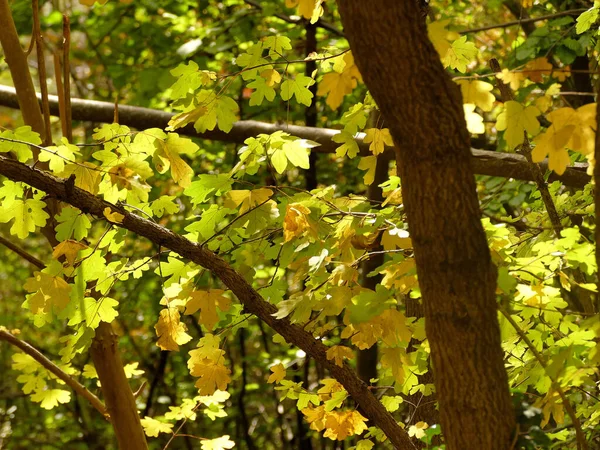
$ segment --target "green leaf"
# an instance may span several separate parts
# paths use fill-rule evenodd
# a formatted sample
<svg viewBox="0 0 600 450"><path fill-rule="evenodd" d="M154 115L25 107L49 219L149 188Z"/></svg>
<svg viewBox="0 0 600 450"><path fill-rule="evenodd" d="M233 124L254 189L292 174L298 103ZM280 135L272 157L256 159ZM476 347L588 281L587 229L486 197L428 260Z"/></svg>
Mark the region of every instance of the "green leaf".
<svg viewBox="0 0 600 450"><path fill-rule="evenodd" d="M462 36L462 37L454 41L450 49L449 48L446 55L443 59L444 66L452 68L464 73L468 64L472 62L478 56L478 50L474 43L465 41L467 40L467 36Z"/></svg>
<svg viewBox="0 0 600 450"><path fill-rule="evenodd" d="M264 49L269 49L269 57L273 60L280 58L283 54L285 50L292 50L291 40L285 36L279 35L277 36L272 36L266 37L263 41L263 45Z"/></svg>
<svg viewBox="0 0 600 450"><path fill-rule="evenodd" d="M38 133L32 131L31 126L22 126L13 131L7 130L0 133L0 153L11 152L15 153L19 162L26 162L34 156L28 143L38 145L42 142ZM22 142L14 142L3 139L9 139Z"/></svg>
<svg viewBox="0 0 600 450"><path fill-rule="evenodd" d="M48 410L52 409L60 404L68 403L71 398L71 393L68 391L60 389L49 389L47 390L39 390L31 396L31 400L35 402L39 402L41 407Z"/></svg>
<svg viewBox="0 0 600 450"><path fill-rule="evenodd" d="M202 133L208 130L214 130L217 125L219 129L227 133L232 129L234 122L238 119L236 114L239 109L238 104L230 97L223 95L216 95L213 91L203 90L197 95L197 100L200 106L206 108L206 112L196 120L194 125L196 130Z"/></svg>
<svg viewBox="0 0 600 450"><path fill-rule="evenodd" d="M0 206L0 223L6 223L14 219L14 223L10 229L10 233L22 239L26 238L30 232L34 232L36 228L45 226L47 220L50 216L44 209L46 205L43 201L30 198L25 200L14 200L7 205Z"/></svg>
<svg viewBox="0 0 600 450"><path fill-rule="evenodd" d="M313 93L307 88L315 83L314 79L298 73L294 79L288 79L283 82L281 86L281 98L285 101L289 101L294 95L298 102L307 106L311 106L311 100L313 97Z"/></svg>
<svg viewBox="0 0 600 450"><path fill-rule="evenodd" d="M91 223L86 214L75 208L66 206L56 218L58 224L55 229L56 231L56 239L61 242L73 237L75 240L79 241L86 237L87 237L89 229L91 228Z"/></svg>
<svg viewBox="0 0 600 450"><path fill-rule="evenodd" d="M39 156L39 160L43 162L49 161L49 167L52 172L59 174L63 171L66 163L75 162L76 157L81 155L78 147L69 143L65 137L61 138L62 145L47 147L46 150L40 152Z"/></svg>
<svg viewBox="0 0 600 450"><path fill-rule="evenodd" d="M190 197L193 204L195 205L203 203L208 199L210 195L220 196L232 189L233 179L227 174L202 174L185 189L184 194Z"/></svg>
<svg viewBox="0 0 600 450"><path fill-rule="evenodd" d="M250 106L257 106L262 104L265 98L270 102L274 100L276 94L275 89L267 84L267 80L259 76L255 80L248 84L248 88L254 89L254 91L251 95L249 102Z"/></svg>
<svg viewBox="0 0 600 450"><path fill-rule="evenodd" d="M584 12L577 18L576 31L577 34L581 34L586 31L590 29L590 28L597 20L599 11L597 7L593 7L588 10Z"/></svg>
<svg viewBox="0 0 600 450"><path fill-rule="evenodd" d="M350 321L354 324L365 322L377 316L397 303L390 291L381 285L377 285L376 291L368 290L363 290L357 295L352 298L352 304L347 309L350 315Z"/></svg>
<svg viewBox="0 0 600 450"><path fill-rule="evenodd" d="M150 204L150 207L155 215L158 217L162 217L165 213L170 214L174 214L178 212L180 208L178 204L174 202L175 198L174 196L161 196Z"/></svg>
<svg viewBox="0 0 600 450"><path fill-rule="evenodd" d="M206 210L202 212L200 219L187 226L185 230L189 232L195 232L199 233L202 239L208 239L213 235L218 226L228 214L229 214L233 211L219 205L213 204Z"/></svg>
<svg viewBox="0 0 600 450"><path fill-rule="evenodd" d="M353 135L348 132L344 130L339 133L334 135L332 138L334 142L342 144L340 147L336 148L336 155L339 157L343 157L347 155L349 158L353 158L358 154L360 150L356 141Z"/></svg>

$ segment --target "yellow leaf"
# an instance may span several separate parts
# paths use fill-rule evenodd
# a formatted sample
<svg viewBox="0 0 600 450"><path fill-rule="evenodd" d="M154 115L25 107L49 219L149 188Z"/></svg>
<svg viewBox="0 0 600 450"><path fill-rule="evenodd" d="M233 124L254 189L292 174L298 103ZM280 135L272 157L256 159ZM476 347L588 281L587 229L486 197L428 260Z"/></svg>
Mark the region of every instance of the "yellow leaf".
<svg viewBox="0 0 600 450"><path fill-rule="evenodd" d="M386 251L398 249L407 249L412 248L412 240L410 239L408 231L398 228L394 228L385 230L382 236L381 244Z"/></svg>
<svg viewBox="0 0 600 450"><path fill-rule="evenodd" d="M189 294L189 298L186 304L185 314L188 315L193 314L199 310L201 311L200 313L199 322L206 327L209 331L213 330L214 326L218 323L219 319L217 311L217 307L222 311L229 311L231 304L230 298L224 295L224 291L220 289L210 289L206 291L194 290Z"/></svg>
<svg viewBox="0 0 600 450"><path fill-rule="evenodd" d="M195 385L199 390L199 395L213 395L217 389L226 391L228 383L231 381L230 374L230 370L223 365L223 358L222 357L218 363L205 358L202 362L195 364L191 372L193 376L199 377L195 384Z"/></svg>
<svg viewBox="0 0 600 450"><path fill-rule="evenodd" d="M278 84L281 80L281 76L277 70L273 69L267 69L260 73L260 76L266 80L266 85L270 87L272 87L276 84Z"/></svg>
<svg viewBox="0 0 600 450"><path fill-rule="evenodd" d="M485 111L491 111L493 107L493 103L495 102L495 98L491 91L493 90L493 86L489 83L478 80L468 81L470 80L461 80L457 82L461 89L463 99L463 103L469 104L473 104Z"/></svg>
<svg viewBox="0 0 600 450"><path fill-rule="evenodd" d="M542 114L537 107L533 106L524 107L523 105L515 101L509 101L504 104L504 109L497 119L496 128L501 131L506 129L504 137L510 148L514 148L523 143L525 137L524 132L526 131L533 136L539 132L540 124L536 117Z"/></svg>
<svg viewBox="0 0 600 450"><path fill-rule="evenodd" d="M75 262L78 252L89 247L82 243L72 240L68 239L58 244L54 249L52 255L54 259L59 260L60 257L64 255L67 262L69 266L73 266Z"/></svg>
<svg viewBox="0 0 600 450"><path fill-rule="evenodd" d="M390 132L388 128L381 129L373 128L365 130L365 136L363 140L364 143L371 143L369 149L374 155L378 155L384 151L386 145L392 147L394 144Z"/></svg>
<svg viewBox="0 0 600 450"><path fill-rule="evenodd" d="M153 156L154 163L159 173L165 173L170 167L173 180L182 187L189 187L191 183L191 179L193 175L193 171L189 165L180 157L180 154L195 154L199 147L189 139L180 137L177 133L169 133L167 139L163 140L159 139L154 140L157 148Z"/></svg>
<svg viewBox="0 0 600 450"><path fill-rule="evenodd" d="M405 350L401 348L388 348L386 347L381 349L382 355L380 359L382 367L391 369L393 377L398 385L403 385L405 377L404 366L404 360L406 359Z"/></svg>
<svg viewBox="0 0 600 450"><path fill-rule="evenodd" d="M354 355L353 351L349 347L336 345L327 350L326 355L328 360L333 360L337 366L342 367L344 359L352 359Z"/></svg>
<svg viewBox="0 0 600 450"><path fill-rule="evenodd" d="M368 171L364 174L363 180L364 184L367 186L371 185L374 181L376 169L377 161L377 157L373 155L374 156L361 157L358 167L359 169Z"/></svg>
<svg viewBox="0 0 600 450"><path fill-rule="evenodd" d="M226 208L235 209L239 206L240 207L239 214L243 214L250 209L267 202L269 198L273 195L273 191L265 188L260 188L252 191L246 190L233 190L228 192L224 205Z"/></svg>
<svg viewBox="0 0 600 450"><path fill-rule="evenodd" d="M541 83L543 80L542 75L550 75L552 71L553 67L548 61L546 57L542 57L529 61L522 72L522 75L529 78L532 82Z"/></svg>
<svg viewBox="0 0 600 450"><path fill-rule="evenodd" d="M570 161L566 146L570 139L575 129L574 125L563 126L562 128L558 128L551 124L549 129L543 134L537 137L534 141L536 145L532 152L532 160L535 162L542 162L547 155L549 157L548 168L554 171L559 175L563 174Z"/></svg>
<svg viewBox="0 0 600 450"><path fill-rule="evenodd" d="M63 404L69 402L71 398L70 392L65 390L59 389L52 389L42 390L40 389L31 395L31 400L35 402L39 402L41 407L48 410L58 406L59 403Z"/></svg>
<svg viewBox="0 0 600 450"><path fill-rule="evenodd" d="M172 429L175 424L162 422L147 416L140 420L142 426L143 426L145 434L150 437L157 437L161 433L172 433Z"/></svg>
<svg viewBox="0 0 600 450"><path fill-rule="evenodd" d="M343 56L343 67L341 72L335 71L325 74L319 85L316 95L323 96L327 95L326 103L334 110L338 108L342 103L345 95L350 94L357 85L362 79L357 67L354 63L354 59L350 51Z"/></svg>
<svg viewBox="0 0 600 450"><path fill-rule="evenodd" d="M306 419L310 426L310 429L317 431L322 431L325 427L325 417L326 413L325 408L325 404L317 407L310 405L308 407L301 410Z"/></svg>
<svg viewBox="0 0 600 450"><path fill-rule="evenodd" d="M232 448L235 446L235 442L231 440L229 435L225 435L218 438L212 439L203 439L201 442L201 450L227 450Z"/></svg>
<svg viewBox="0 0 600 450"><path fill-rule="evenodd" d="M110 208L111 207L106 207L103 211L104 216L111 222L116 223L122 223L123 220L125 216L124 215L117 212L113 212Z"/></svg>
<svg viewBox="0 0 600 450"><path fill-rule="evenodd" d="M420 421L415 424L410 426L408 431L408 435L415 438L420 439L425 436L425 431L428 427L428 423L421 421Z"/></svg>
<svg viewBox="0 0 600 450"><path fill-rule="evenodd" d="M381 313L377 318L381 325L383 342L390 347L397 346L408 343L412 337L412 332L407 325L407 319L403 313L395 309L388 309Z"/></svg>
<svg viewBox="0 0 600 450"><path fill-rule="evenodd" d="M179 350L179 345L182 345L190 341L192 337L186 333L187 328L184 324L180 322L180 315L179 310L175 307L168 307L161 311L155 328L158 338L157 345L163 350L170 350L175 351Z"/></svg>
<svg viewBox="0 0 600 450"><path fill-rule="evenodd" d="M440 57L443 59L451 48L451 43L460 37L459 33L447 31L446 29L451 19L436 21L427 24L428 35Z"/></svg>
<svg viewBox="0 0 600 450"><path fill-rule="evenodd" d="M51 312L53 306L56 312L62 311L70 302L71 286L61 277L56 277L44 272L34 272L34 276L27 279L24 288L29 292L34 294L29 297L29 307L33 314L40 312L47 313Z"/></svg>
<svg viewBox="0 0 600 450"><path fill-rule="evenodd" d="M468 131L473 134L481 134L485 133L485 127L483 117L474 111L476 105L472 104L465 103L463 106L466 123Z"/></svg>
<svg viewBox="0 0 600 450"><path fill-rule="evenodd" d="M394 265L388 266L380 272L384 277L381 282L383 286L389 289L394 288L403 294L407 293L414 287L418 286L418 282L416 276L415 260L411 258Z"/></svg>
<svg viewBox="0 0 600 450"><path fill-rule="evenodd" d="M360 434L368 428L365 423L368 420L357 411L334 412L334 411L326 413L325 422L326 431L325 431L324 436L334 440L344 440L348 437Z"/></svg>
<svg viewBox="0 0 600 450"><path fill-rule="evenodd" d="M330 400L334 394L338 392L345 391L344 387L337 380L330 378L326 378L319 381L324 386L317 391L317 392L321 400L324 401Z"/></svg>
<svg viewBox="0 0 600 450"><path fill-rule="evenodd" d="M82 162L75 164L66 164L64 172L60 174L60 176L68 179L73 174L76 176L74 185L93 194L97 194L101 179L101 171L100 167L88 162Z"/></svg>
<svg viewBox="0 0 600 450"><path fill-rule="evenodd" d="M300 237L308 233L312 240L316 239L318 235L317 225L309 218L311 212L310 209L298 203L287 204L283 226L284 236L284 243L292 240L292 239Z"/></svg>
<svg viewBox="0 0 600 450"><path fill-rule="evenodd" d="M525 80L525 76L520 72L512 72L508 69L503 69L501 73L496 73L496 77L502 80L504 83L509 85L512 90L516 90L519 89L521 81Z"/></svg>
<svg viewBox="0 0 600 450"><path fill-rule="evenodd" d="M278 383L285 378L286 374L286 370L283 364L279 363L270 367L271 372L273 372L269 377L267 382L271 384L276 383Z"/></svg>
<svg viewBox="0 0 600 450"><path fill-rule="evenodd" d="M310 19L310 23L315 23L323 13L323 8L321 5L324 0L285 0L286 7L291 8L298 6L298 11L300 15L307 19Z"/></svg>

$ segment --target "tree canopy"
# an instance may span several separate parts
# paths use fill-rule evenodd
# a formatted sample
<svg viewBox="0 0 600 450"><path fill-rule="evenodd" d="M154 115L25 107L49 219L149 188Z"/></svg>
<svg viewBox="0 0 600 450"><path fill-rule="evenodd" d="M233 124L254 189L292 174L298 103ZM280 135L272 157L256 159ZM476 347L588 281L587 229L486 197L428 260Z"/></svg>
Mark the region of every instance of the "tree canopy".
<svg viewBox="0 0 600 450"><path fill-rule="evenodd" d="M598 272L600 231L594 211L599 198L596 156L599 5L588 1L514 0L459 2L316 0L104 0L46 1L0 0L0 373L0 448L139 449L418 449L479 450L600 448L600 305Z"/></svg>

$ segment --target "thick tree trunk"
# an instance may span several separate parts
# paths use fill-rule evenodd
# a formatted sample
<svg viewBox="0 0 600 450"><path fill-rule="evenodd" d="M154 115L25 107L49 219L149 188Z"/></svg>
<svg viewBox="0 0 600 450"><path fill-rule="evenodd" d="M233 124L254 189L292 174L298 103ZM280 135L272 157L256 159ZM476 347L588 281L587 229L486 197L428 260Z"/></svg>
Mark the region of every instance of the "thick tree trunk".
<svg viewBox="0 0 600 450"><path fill-rule="evenodd" d="M463 114L460 92L444 71L438 55L430 42L416 0L397 1L375 0L369 2L338 0L342 21L356 61L366 83L379 106L397 146L397 162L415 255L426 320L426 331L430 344L442 426L448 450L506 450L510 445L515 423L503 360L495 300L496 270L491 261L480 215L469 151L470 145Z"/></svg>

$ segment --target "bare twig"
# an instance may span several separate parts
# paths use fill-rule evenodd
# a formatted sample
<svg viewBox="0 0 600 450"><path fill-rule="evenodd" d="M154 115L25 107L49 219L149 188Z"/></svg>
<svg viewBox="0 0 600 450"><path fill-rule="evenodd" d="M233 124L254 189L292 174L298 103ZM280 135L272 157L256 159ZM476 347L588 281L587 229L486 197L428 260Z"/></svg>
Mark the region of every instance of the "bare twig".
<svg viewBox="0 0 600 450"><path fill-rule="evenodd" d="M0 236L0 243L21 257L29 262L40 270L46 267L44 263L37 258L27 252L4 237Z"/></svg>

